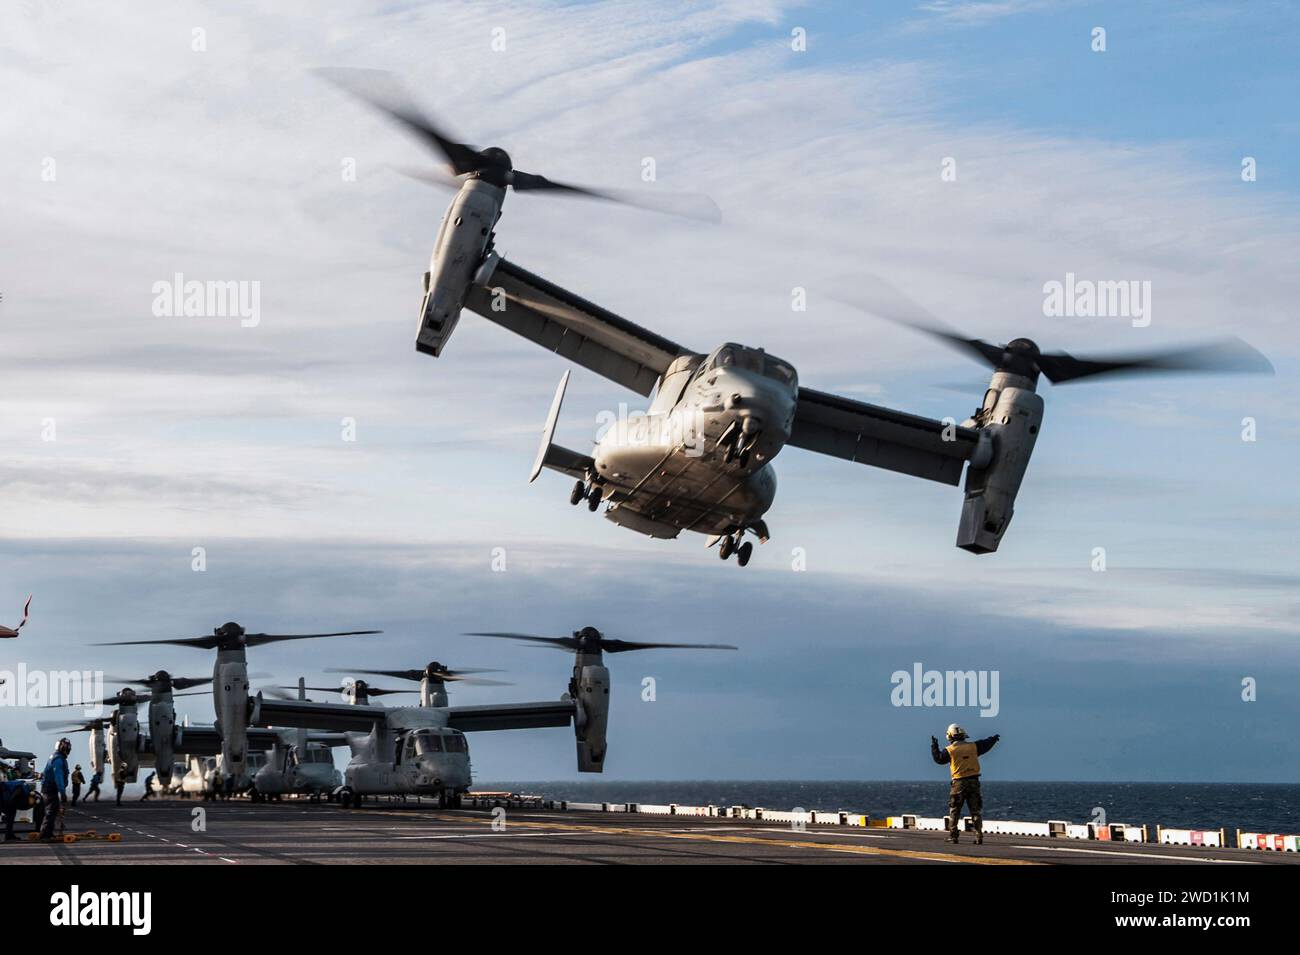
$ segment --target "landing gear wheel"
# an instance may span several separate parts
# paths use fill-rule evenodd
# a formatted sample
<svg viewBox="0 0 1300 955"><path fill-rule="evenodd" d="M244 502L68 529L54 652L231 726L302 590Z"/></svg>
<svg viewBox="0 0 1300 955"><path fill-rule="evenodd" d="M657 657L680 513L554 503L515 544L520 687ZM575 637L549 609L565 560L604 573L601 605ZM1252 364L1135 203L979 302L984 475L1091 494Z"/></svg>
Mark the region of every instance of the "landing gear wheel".
<svg viewBox="0 0 1300 955"><path fill-rule="evenodd" d="M576 506L583 500L587 493L585 484L581 481L577 481L572 490L570 496L570 504Z"/></svg>
<svg viewBox="0 0 1300 955"><path fill-rule="evenodd" d="M447 794L445 790L440 790L437 797L437 808L441 810L447 808L448 800Z"/></svg>
<svg viewBox="0 0 1300 955"><path fill-rule="evenodd" d="M746 566L750 559L753 550L753 546L752 542L746 541L737 550L737 561L740 567Z"/></svg>
<svg viewBox="0 0 1300 955"><path fill-rule="evenodd" d="M588 493L587 501L588 501L588 510L594 512L598 509L602 499L602 493L598 486L593 485Z"/></svg>
<svg viewBox="0 0 1300 955"><path fill-rule="evenodd" d="M722 538L719 547L719 558L725 561L731 556L735 549L735 540L730 534Z"/></svg>

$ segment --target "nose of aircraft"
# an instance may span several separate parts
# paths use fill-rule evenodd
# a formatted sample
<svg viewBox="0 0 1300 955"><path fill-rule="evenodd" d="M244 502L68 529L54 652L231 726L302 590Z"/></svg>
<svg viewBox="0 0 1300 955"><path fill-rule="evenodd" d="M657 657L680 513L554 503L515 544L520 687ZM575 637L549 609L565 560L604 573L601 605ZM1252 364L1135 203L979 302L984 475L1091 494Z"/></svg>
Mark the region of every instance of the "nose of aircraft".
<svg viewBox="0 0 1300 955"><path fill-rule="evenodd" d="M458 788L468 785L467 773L461 773L457 761L432 757L426 757L421 759L418 765L420 775L424 784L431 784L441 788Z"/></svg>
<svg viewBox="0 0 1300 955"><path fill-rule="evenodd" d="M756 372L746 369L733 368L726 371L725 381L719 383L725 396L723 404L727 411L735 413L740 420L746 435L753 435L773 424L781 426L786 422L793 407L794 397L788 388L781 383Z"/></svg>

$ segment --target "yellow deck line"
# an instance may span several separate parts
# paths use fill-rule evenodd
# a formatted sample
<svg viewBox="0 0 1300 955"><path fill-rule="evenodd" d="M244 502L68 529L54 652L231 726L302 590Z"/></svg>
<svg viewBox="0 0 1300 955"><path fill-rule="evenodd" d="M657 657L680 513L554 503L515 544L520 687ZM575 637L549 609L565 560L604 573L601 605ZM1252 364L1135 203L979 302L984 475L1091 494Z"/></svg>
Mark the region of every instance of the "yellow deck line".
<svg viewBox="0 0 1300 955"><path fill-rule="evenodd" d="M535 828L601 834L611 834L659 837L698 841L739 844L771 845L788 848L819 849L826 851L941 862L952 862L983 865L1041 865L1045 863L1029 860L967 855L936 851L897 849L762 837L718 834L673 832L654 828L599 826L544 822L527 822L510 820L507 828ZM386 810L367 810L374 813L384 813ZM490 825L490 820L485 820L484 825Z"/></svg>

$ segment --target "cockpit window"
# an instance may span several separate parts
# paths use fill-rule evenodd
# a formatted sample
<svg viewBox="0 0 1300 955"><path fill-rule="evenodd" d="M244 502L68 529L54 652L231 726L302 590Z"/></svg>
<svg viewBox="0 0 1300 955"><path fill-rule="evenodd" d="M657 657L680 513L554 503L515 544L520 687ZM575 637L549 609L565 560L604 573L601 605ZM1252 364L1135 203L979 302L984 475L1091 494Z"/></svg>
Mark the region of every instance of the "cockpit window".
<svg viewBox="0 0 1300 955"><path fill-rule="evenodd" d="M738 368L756 371L761 371L761 354L738 345L728 344L720 347L704 365L709 370L717 369Z"/></svg>
<svg viewBox="0 0 1300 955"><path fill-rule="evenodd" d="M797 381L796 373L793 367L783 360L769 356L764 361L763 375L793 387Z"/></svg>
<svg viewBox="0 0 1300 955"><path fill-rule="evenodd" d="M452 753L464 753L468 751L467 742L464 736L456 731L444 737L443 741L446 747L446 751Z"/></svg>
<svg viewBox="0 0 1300 955"><path fill-rule="evenodd" d="M699 369L699 374L718 369L734 368L754 372L794 388L797 382L797 376L795 370L789 363L769 355L760 349L752 349L733 344L728 344L720 347Z"/></svg>
<svg viewBox="0 0 1300 955"><path fill-rule="evenodd" d="M418 754L439 753L443 752L443 742L441 737L434 732L427 731L419 733L416 737L416 748Z"/></svg>

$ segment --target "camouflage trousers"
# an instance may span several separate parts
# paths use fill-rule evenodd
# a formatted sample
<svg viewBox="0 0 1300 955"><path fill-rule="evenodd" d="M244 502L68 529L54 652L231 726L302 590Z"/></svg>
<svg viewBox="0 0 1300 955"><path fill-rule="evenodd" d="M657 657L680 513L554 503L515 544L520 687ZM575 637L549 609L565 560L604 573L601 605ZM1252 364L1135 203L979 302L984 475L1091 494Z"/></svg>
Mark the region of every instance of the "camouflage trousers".
<svg viewBox="0 0 1300 955"><path fill-rule="evenodd" d="M982 799L979 776L974 776L952 781L948 812L954 830L959 832L963 803L968 807L974 830L982 832Z"/></svg>

